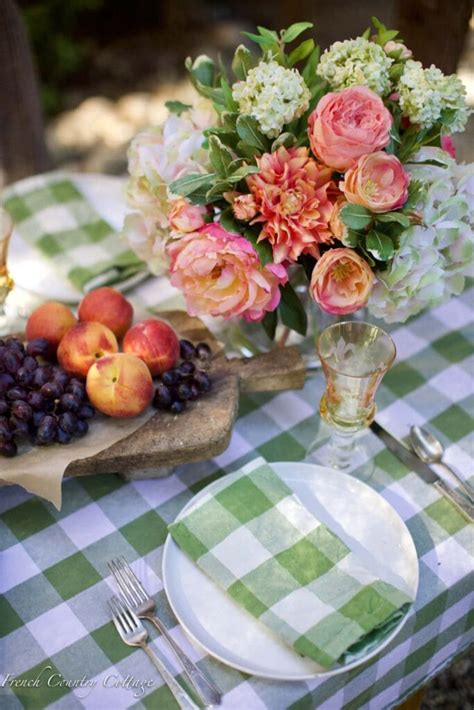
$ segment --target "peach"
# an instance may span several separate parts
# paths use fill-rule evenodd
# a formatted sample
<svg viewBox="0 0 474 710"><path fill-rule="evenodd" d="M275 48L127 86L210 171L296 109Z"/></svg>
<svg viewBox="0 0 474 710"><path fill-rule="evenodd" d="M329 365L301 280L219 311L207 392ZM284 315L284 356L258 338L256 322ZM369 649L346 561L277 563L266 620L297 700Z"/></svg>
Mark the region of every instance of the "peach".
<svg viewBox="0 0 474 710"><path fill-rule="evenodd" d="M134 354L143 360L148 366L152 375L155 376L174 367L179 359L180 348L178 336L169 324L162 320L154 318L150 318L142 321L133 326L126 334L123 341L123 352Z"/></svg>
<svg viewBox="0 0 474 710"><path fill-rule="evenodd" d="M98 322L83 322L76 325L67 332L60 343L57 354L60 365L69 373L85 377L93 363L105 355L118 352L118 345L116 337L110 329Z"/></svg>
<svg viewBox="0 0 474 710"><path fill-rule="evenodd" d="M152 377L148 368L142 360L132 354L119 353L105 356L96 361L91 367L87 376L86 387L88 396L92 404L100 411L109 416L122 418L136 416L146 409L151 402L154 392Z"/></svg>
<svg viewBox="0 0 474 710"><path fill-rule="evenodd" d="M80 321L92 321L99 322L108 327L114 333L117 338L122 338L130 327L133 319L133 308L129 301L117 290L111 287L102 287L94 290L84 296L79 306L78 315Z"/></svg>
<svg viewBox="0 0 474 710"><path fill-rule="evenodd" d="M59 302L47 302L35 309L28 319L26 327L26 337L28 341L32 340L39 337L43 337L49 342L51 354L55 353L62 339L68 330L76 324L77 320L69 307Z"/></svg>

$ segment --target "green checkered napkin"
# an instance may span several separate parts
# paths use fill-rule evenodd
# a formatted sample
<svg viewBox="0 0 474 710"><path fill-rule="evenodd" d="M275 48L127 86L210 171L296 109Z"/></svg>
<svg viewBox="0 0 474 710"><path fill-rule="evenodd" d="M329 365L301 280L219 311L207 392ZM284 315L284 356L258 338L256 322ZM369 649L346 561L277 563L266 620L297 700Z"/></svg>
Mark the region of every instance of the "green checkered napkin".
<svg viewBox="0 0 474 710"><path fill-rule="evenodd" d="M16 238L22 239L28 247L34 247L42 257L52 261L59 272L81 291L88 291L99 286L110 285L123 285L138 273L144 270L145 266L131 250L125 248L119 235L92 207L73 183L60 173L49 173L6 187L3 196L4 207L14 219Z"/></svg>
<svg viewBox="0 0 474 710"><path fill-rule="evenodd" d="M216 494L208 493L176 522L169 526L170 533L182 549L221 587L239 604L301 654L310 657L326 669L347 657L367 652L383 638L403 616L413 600L390 584L374 576L346 544L310 513L298 498L261 458L247 465L217 489Z"/></svg>

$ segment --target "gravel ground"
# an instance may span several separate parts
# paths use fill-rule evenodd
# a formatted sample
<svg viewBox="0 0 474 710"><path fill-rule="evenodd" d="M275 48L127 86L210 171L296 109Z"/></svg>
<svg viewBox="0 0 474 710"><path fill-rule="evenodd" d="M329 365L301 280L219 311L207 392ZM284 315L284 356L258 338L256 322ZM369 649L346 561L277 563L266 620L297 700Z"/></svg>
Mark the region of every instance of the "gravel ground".
<svg viewBox="0 0 474 710"><path fill-rule="evenodd" d="M474 647L455 663L434 678L428 686L421 705L421 710L472 710L474 706Z"/></svg>

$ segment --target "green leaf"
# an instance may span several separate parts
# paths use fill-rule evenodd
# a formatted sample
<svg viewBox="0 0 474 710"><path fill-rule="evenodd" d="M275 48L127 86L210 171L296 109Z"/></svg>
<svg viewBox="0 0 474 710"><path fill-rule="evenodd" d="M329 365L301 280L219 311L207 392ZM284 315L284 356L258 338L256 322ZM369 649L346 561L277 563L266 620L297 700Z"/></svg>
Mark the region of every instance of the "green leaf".
<svg viewBox="0 0 474 710"><path fill-rule="evenodd" d="M308 281L310 281L314 267L316 263L316 259L308 254L302 254L298 259L298 263L300 263L303 268Z"/></svg>
<svg viewBox="0 0 474 710"><path fill-rule="evenodd" d="M270 30L262 26L257 26L257 28L260 34L261 35L275 42L279 41L278 40L278 36L277 34L274 30Z"/></svg>
<svg viewBox="0 0 474 710"><path fill-rule="evenodd" d="M259 168L254 165L243 165L236 170L230 175L228 177L228 182L233 184L238 182L243 179L252 174L259 172Z"/></svg>
<svg viewBox="0 0 474 710"><path fill-rule="evenodd" d="M316 69L319 61L320 54L320 50L319 46L316 46L311 53L306 63L302 73L303 78L306 84L310 87L317 81L320 80L316 73Z"/></svg>
<svg viewBox="0 0 474 710"><path fill-rule="evenodd" d="M299 22L293 24L287 29L282 32L281 37L285 43L289 43L293 41L302 33L307 29L313 28L313 23L309 22Z"/></svg>
<svg viewBox="0 0 474 710"><path fill-rule="evenodd" d="M249 71L253 65L251 52L242 44L240 44L235 51L232 63L232 70L237 79L241 80L245 80Z"/></svg>
<svg viewBox="0 0 474 710"><path fill-rule="evenodd" d="M236 123L239 113L237 112L228 112L226 111L222 113L221 119L222 117L223 128L227 131L232 132L236 132Z"/></svg>
<svg viewBox="0 0 474 710"><path fill-rule="evenodd" d="M188 57L185 63L186 66L195 80L204 86L212 87L214 83L215 71L215 66L213 60L206 55L200 55L192 62L191 58Z"/></svg>
<svg viewBox="0 0 474 710"><path fill-rule="evenodd" d="M423 182L419 180L411 180L408 187L408 197L407 201L404 206L403 210L409 210L416 205L425 189Z"/></svg>
<svg viewBox="0 0 474 710"><path fill-rule="evenodd" d="M227 231L231 233L238 234L242 234L245 228L244 224L237 221L234 216L231 205L222 212L219 217L219 221L222 227Z"/></svg>
<svg viewBox="0 0 474 710"><path fill-rule="evenodd" d="M363 235L356 231L352 229L348 229L346 234L344 237L344 245L348 247L355 248L357 247L360 240Z"/></svg>
<svg viewBox="0 0 474 710"><path fill-rule="evenodd" d="M210 202L219 199L223 199L223 193L232 189L232 186L227 182L223 180L217 180L211 188L207 190L206 195L206 201Z"/></svg>
<svg viewBox="0 0 474 710"><path fill-rule="evenodd" d="M379 21L377 17L373 16L371 17L371 21L375 28L379 31L385 31L386 29L385 25Z"/></svg>
<svg viewBox="0 0 474 710"><path fill-rule="evenodd" d="M248 228L244 230L244 235L254 247L259 257L262 267L269 263L273 263L273 254L271 246L267 239L258 242L259 230Z"/></svg>
<svg viewBox="0 0 474 710"><path fill-rule="evenodd" d="M411 225L411 219L406 215L398 211L394 211L376 215L376 222L380 222L385 223L395 222L408 229Z"/></svg>
<svg viewBox="0 0 474 710"><path fill-rule="evenodd" d="M233 154L221 141L216 135L211 135L209 138L209 159L214 170L220 177L227 177L228 173L228 168L233 159Z"/></svg>
<svg viewBox="0 0 474 710"><path fill-rule="evenodd" d="M282 321L285 325L303 336L306 335L308 321L306 312L299 298L289 282L280 288L281 298L279 309Z"/></svg>
<svg viewBox="0 0 474 710"><path fill-rule="evenodd" d="M238 103L233 99L232 90L229 84L225 78L221 76L220 83L223 94L225 107L229 112L235 112L238 108Z"/></svg>
<svg viewBox="0 0 474 710"><path fill-rule="evenodd" d="M399 32L395 30L386 30L379 33L377 39L377 43L381 45L382 46L384 45L389 41L394 39L398 36Z"/></svg>
<svg viewBox="0 0 474 710"><path fill-rule="evenodd" d="M341 209L340 214L342 220L347 227L357 230L363 229L369 225L373 220L373 216L364 206L353 204L347 204Z"/></svg>
<svg viewBox="0 0 474 710"><path fill-rule="evenodd" d="M170 183L169 189L172 194L179 195L183 197L186 197L197 191L202 189L209 190L212 186L217 176L216 173L203 174L197 173L192 173Z"/></svg>
<svg viewBox="0 0 474 710"><path fill-rule="evenodd" d="M189 110L191 107L191 105L183 103L181 101L172 100L165 102L165 105L171 113L177 114L178 116L185 111Z"/></svg>
<svg viewBox="0 0 474 710"><path fill-rule="evenodd" d="M394 255L394 244L388 235L374 229L367 234L366 241L366 249L377 261L387 261Z"/></svg>
<svg viewBox="0 0 474 710"><path fill-rule="evenodd" d="M315 45L313 39L308 39L303 42L291 52L288 58L288 63L290 67L294 66L297 62L301 61L307 57L313 50Z"/></svg>
<svg viewBox="0 0 474 710"><path fill-rule="evenodd" d="M284 132L272 143L271 148L271 152L274 152L284 145L287 149L296 145L296 138L293 134L288 132Z"/></svg>
<svg viewBox="0 0 474 710"><path fill-rule="evenodd" d="M371 30L369 26L363 33L362 36L364 39L368 39L370 38Z"/></svg>
<svg viewBox="0 0 474 710"><path fill-rule="evenodd" d="M237 152L245 158L248 159L253 159L258 156L263 152L254 146L250 145L244 141L238 141L236 148Z"/></svg>
<svg viewBox="0 0 474 710"><path fill-rule="evenodd" d="M273 312L267 312L261 322L264 329L266 333L270 340L274 340L278 321L278 313L276 308Z"/></svg>
<svg viewBox="0 0 474 710"><path fill-rule="evenodd" d="M258 148L263 152L265 152L267 148L267 141L259 130L259 126L257 122L253 117L246 115L239 115L236 122L236 130L241 139L251 146Z"/></svg>
<svg viewBox="0 0 474 710"><path fill-rule="evenodd" d="M263 50L271 47L276 43L270 38L244 31L242 34L261 46Z"/></svg>

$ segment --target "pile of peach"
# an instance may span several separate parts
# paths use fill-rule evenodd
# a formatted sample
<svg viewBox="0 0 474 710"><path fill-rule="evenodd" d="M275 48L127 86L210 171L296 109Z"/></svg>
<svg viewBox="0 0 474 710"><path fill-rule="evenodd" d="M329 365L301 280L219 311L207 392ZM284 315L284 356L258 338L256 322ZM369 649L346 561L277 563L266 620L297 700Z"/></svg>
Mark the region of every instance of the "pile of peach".
<svg viewBox="0 0 474 710"><path fill-rule="evenodd" d="M180 358L180 342L173 328L165 321L155 318L149 318L132 326L133 308L129 301L118 291L110 287L101 287L87 294L82 300L78 309L78 320L66 305L54 302L45 303L33 312L27 323L26 334L28 342L40 337L48 342L51 354L56 353L59 364L70 375L86 378L86 390L90 401L100 412L113 417L130 417L138 415L150 405L154 397L156 406L163 407L163 381L158 386L159 394L155 395L153 378L175 370ZM172 406L171 402L165 407L178 414L185 406ZM200 391L207 391L209 383L203 381ZM123 352L118 352L121 339Z"/></svg>

